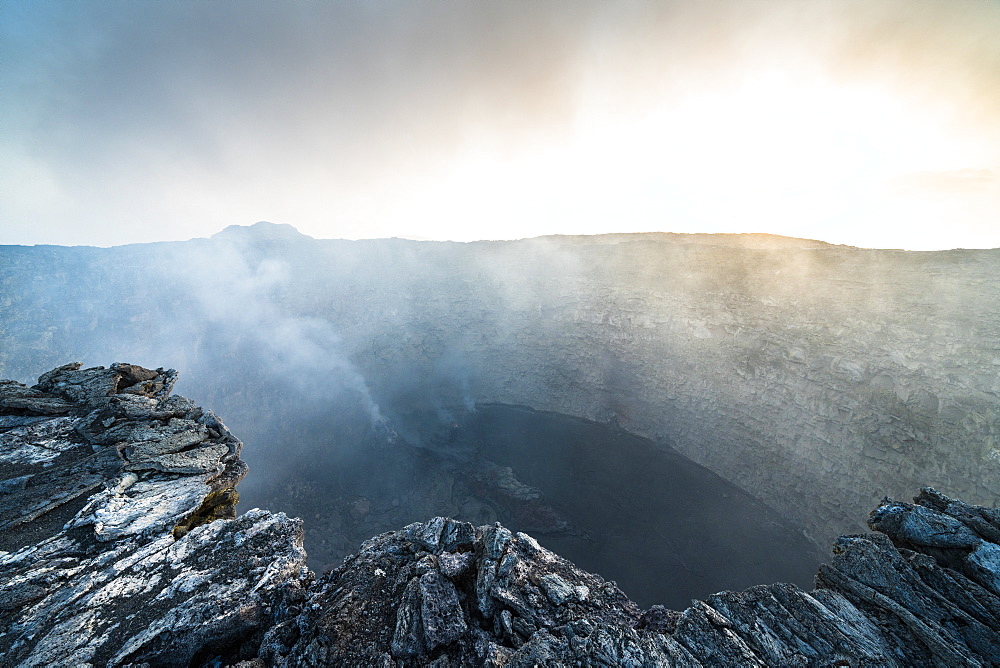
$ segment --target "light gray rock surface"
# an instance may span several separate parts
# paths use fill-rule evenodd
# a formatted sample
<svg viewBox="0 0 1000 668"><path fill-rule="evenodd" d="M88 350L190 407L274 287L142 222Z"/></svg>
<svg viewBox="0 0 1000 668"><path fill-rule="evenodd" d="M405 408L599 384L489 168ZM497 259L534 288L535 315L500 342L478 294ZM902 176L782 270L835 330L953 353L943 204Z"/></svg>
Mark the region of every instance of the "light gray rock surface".
<svg viewBox="0 0 1000 668"><path fill-rule="evenodd" d="M246 472L239 442L214 415L183 398L168 396L176 372L121 364L82 370L74 363L44 374L33 389L14 383L0 383L0 625L0 665L9 666L125 665L130 663L185 666L217 656L255 657L261 633L272 624L278 610L299 595L311 576L306 569L300 521L254 509L235 519L236 485Z"/></svg>

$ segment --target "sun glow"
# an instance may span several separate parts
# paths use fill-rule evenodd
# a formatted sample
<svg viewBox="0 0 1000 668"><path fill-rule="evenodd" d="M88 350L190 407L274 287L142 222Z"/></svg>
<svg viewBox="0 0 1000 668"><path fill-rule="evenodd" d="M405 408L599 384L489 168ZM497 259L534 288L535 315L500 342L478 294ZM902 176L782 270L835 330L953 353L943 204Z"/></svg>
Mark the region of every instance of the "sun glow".
<svg viewBox="0 0 1000 668"><path fill-rule="evenodd" d="M389 215L428 218L417 226L434 225L448 238L459 240L479 238L479 227L501 227L509 238L549 233L590 233L633 230L710 231L760 231L808 237L813 229L843 228L845 240L861 237L875 245L887 243L878 230L889 225L897 233L899 220L885 220L904 211L914 219L913 247L920 247L920 227L937 224L921 213L932 209L904 205L888 184L904 173L958 169L982 160L973 146L950 137L939 120L880 89L838 86L819 79L794 79L777 72L750 78L735 86L664 98L642 111L617 109L609 92L584 99L571 126L550 140L521 148L504 147L501 139L484 134L470 138L447 167L398 201L406 208Z"/></svg>
<svg viewBox="0 0 1000 668"><path fill-rule="evenodd" d="M282 3L130 3L119 12L96 0L0 3L0 48L10 104L0 105L4 150L0 155L0 243L111 244L209 236L225 226L259 220L286 222L317 238L401 237L464 240L621 231L766 232L865 246L921 248L1000 247L1000 39L1000 2L857 2L629 2L395 3L376 2Z"/></svg>

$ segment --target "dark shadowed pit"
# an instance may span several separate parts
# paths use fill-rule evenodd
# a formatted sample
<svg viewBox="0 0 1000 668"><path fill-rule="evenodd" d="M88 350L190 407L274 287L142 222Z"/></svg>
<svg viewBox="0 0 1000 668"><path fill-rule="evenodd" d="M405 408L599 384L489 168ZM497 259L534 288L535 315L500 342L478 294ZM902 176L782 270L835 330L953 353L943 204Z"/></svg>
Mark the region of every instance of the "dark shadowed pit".
<svg viewBox="0 0 1000 668"><path fill-rule="evenodd" d="M330 448L309 448L310 459L297 462L291 457L258 463L269 472L266 485L246 485L242 507L260 506L305 518L310 565L319 570L334 567L368 537L440 514L479 524L498 522L535 536L540 543L585 569L613 580L642 607L660 603L678 610L717 591L782 581L809 588L822 556L801 532L742 490L670 448L607 425L522 407L492 404L467 413L417 413L399 417L388 429L357 427L351 436L365 445L339 449L321 421L296 434L297 444L287 443L270 452L293 451L305 441L329 439ZM254 447L248 447L243 454L254 469Z"/></svg>
<svg viewBox="0 0 1000 668"><path fill-rule="evenodd" d="M786 580L810 589L821 556L809 541L774 512L742 490L670 448L620 430L584 420L517 407L495 405L482 407L468 419L470 430L495 462L512 467L523 482L541 488L549 499L584 536L560 534L539 537L542 544L586 569L616 581L631 598L643 606L659 603L673 607L689 605L692 598L700 598L723 589L739 590L757 584Z"/></svg>

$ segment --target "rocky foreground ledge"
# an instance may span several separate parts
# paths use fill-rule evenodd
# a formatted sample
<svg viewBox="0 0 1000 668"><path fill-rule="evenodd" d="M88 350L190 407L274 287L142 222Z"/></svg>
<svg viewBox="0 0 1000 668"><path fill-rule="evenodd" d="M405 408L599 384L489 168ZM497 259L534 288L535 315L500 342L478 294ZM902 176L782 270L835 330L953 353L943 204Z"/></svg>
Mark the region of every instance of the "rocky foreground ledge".
<svg viewBox="0 0 1000 668"><path fill-rule="evenodd" d="M546 550L527 534L440 518L374 537L340 567L317 579L305 567L301 521L255 509L235 518L236 485L246 472L239 442L214 415L170 394L176 372L119 364L91 369L69 364L43 375L34 387L0 380L0 665L388 666L544 665L717 666L984 666L1000 664L1000 511L966 505L927 488L910 504L885 500L870 516L872 534L841 537L830 563L820 567L812 593L787 584L762 585L742 592L721 592L682 611L640 609L615 586Z"/></svg>

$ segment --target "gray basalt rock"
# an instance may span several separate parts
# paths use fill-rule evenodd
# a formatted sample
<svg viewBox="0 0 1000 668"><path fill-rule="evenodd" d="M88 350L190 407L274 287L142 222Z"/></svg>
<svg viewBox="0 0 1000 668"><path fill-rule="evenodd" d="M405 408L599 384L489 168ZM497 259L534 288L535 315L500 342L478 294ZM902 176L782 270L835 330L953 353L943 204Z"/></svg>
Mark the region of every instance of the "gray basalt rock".
<svg viewBox="0 0 1000 668"><path fill-rule="evenodd" d="M238 441L213 414L168 393L176 374L127 365L88 369L69 364L44 375L34 389L8 382L0 384L0 659L2 665L181 666L648 666L1000 666L1000 511L969 505L925 487L911 505L886 499L869 516L873 533L840 537L830 562L820 567L813 592L781 583L717 593L679 612L655 606L644 612L613 583L579 569L524 534L437 517L376 536L318 581L305 567L301 521L255 509L235 518L236 485L246 472Z"/></svg>
<svg viewBox="0 0 1000 668"><path fill-rule="evenodd" d="M72 404L58 397L52 396L39 390L27 387L14 381L0 381L0 410L7 412L22 412L29 415L52 415L69 413L73 408Z"/></svg>
<svg viewBox="0 0 1000 668"><path fill-rule="evenodd" d="M476 527L473 541L454 554L426 537L453 534L462 524L442 517L372 539L338 569L325 575L310 592L302 613L267 632L262 656L269 664L293 666L349 665L672 666L912 666L988 666L1000 663L1000 599L991 588L1000 569L988 558L997 545L981 537L972 526L994 527L993 511L965 505L926 488L912 505L886 501L872 515L873 529L896 528L896 533L841 537L830 564L822 565L812 593L789 584L760 585L742 592L721 592L678 612L656 607L644 613L613 584L585 572L538 545L531 537L496 526ZM940 544L963 553L965 574L936 559ZM464 556L462 569L454 567L457 557Z"/></svg>
<svg viewBox="0 0 1000 668"><path fill-rule="evenodd" d="M386 652L399 665L428 665L445 657L448 666L502 664L513 661L526 642L579 619L628 629L640 618L640 610L614 585L581 570L538 545L531 537L496 526L476 527L444 518L433 518L420 529L412 526L371 539L342 566L319 579L299 617L275 628L265 640L267 662L290 665L375 665ZM592 593L584 600L554 604L546 594L540 579L549 576L559 579L574 595L582 589ZM473 540L457 547L458 553L443 552L440 545L428 549L426 533L449 535L472 535ZM449 566L458 554L470 565L456 570Z"/></svg>
<svg viewBox="0 0 1000 668"><path fill-rule="evenodd" d="M73 363L44 374L33 388L7 381L0 384L0 655L0 664L16 666L149 664L185 666L218 657L254 659L262 632L272 625L278 610L300 597L311 576L306 569L300 521L255 509L235 519L236 484L246 473L238 441L215 416L181 397L168 397L177 373L125 364L85 369Z"/></svg>

